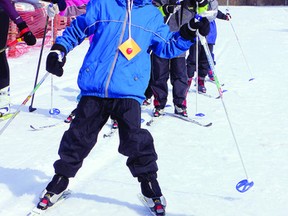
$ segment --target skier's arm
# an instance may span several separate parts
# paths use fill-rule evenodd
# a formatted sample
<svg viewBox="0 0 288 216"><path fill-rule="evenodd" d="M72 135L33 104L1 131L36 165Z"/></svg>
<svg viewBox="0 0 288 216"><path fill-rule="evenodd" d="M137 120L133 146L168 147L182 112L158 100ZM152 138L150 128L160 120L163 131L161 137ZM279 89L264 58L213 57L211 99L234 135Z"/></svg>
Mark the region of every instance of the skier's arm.
<svg viewBox="0 0 288 216"><path fill-rule="evenodd" d="M196 31L199 30L199 33L205 36L209 33L210 29L210 25L208 19L203 17L201 21L196 21L194 18L190 20L190 22L185 24L181 27L179 32L170 32L168 27L164 24L157 30L158 34L153 38L152 43L151 50L152 48L153 53L162 58L172 58L177 56L188 50L195 40L196 35Z"/></svg>
<svg viewBox="0 0 288 216"><path fill-rule="evenodd" d="M27 45L33 45L36 43L36 39L35 37L28 27L25 21L23 21L23 20L14 7L10 0L0 0L0 7L4 9L5 12L9 17L17 26L20 32L20 38L21 38L25 41Z"/></svg>
<svg viewBox="0 0 288 216"><path fill-rule="evenodd" d="M0 0L0 7L4 9L5 12L9 17L16 25L22 22L23 22L23 20L14 7L10 0Z"/></svg>
<svg viewBox="0 0 288 216"><path fill-rule="evenodd" d="M218 10L217 17L218 19L227 20L227 21L231 19L231 17L230 13L227 12L225 15L222 11Z"/></svg>

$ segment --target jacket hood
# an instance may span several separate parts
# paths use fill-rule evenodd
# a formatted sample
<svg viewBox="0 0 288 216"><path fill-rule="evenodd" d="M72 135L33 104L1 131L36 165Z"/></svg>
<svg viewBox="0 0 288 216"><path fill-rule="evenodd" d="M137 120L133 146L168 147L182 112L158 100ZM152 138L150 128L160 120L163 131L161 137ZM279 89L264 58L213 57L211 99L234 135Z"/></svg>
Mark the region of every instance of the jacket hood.
<svg viewBox="0 0 288 216"><path fill-rule="evenodd" d="M143 6L147 4L152 4L152 0L133 0L133 4L139 6ZM127 5L127 0L115 0L118 2L122 5Z"/></svg>

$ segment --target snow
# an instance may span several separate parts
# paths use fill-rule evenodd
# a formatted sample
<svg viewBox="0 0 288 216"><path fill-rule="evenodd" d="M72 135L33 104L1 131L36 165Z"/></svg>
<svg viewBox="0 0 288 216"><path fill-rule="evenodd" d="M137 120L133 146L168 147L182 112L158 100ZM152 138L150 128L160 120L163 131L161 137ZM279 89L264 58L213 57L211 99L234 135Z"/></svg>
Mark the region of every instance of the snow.
<svg viewBox="0 0 288 216"><path fill-rule="evenodd" d="M288 118L287 87L288 74L286 66L288 53L288 22L285 18L288 14L288 7L257 7L235 6L229 8L232 18L231 23L217 19L218 37L215 48L216 62L216 73L225 90L223 100L227 113L220 99L216 100L189 92L188 97L188 112L191 118L197 113L204 113L205 117L197 117L200 122L214 122L211 127L205 128L171 117L163 117L149 128L143 122L143 128L148 128L152 133L159 158L158 162L159 168L158 179L168 203L167 216L287 216L288 172L288 143L287 139L288 129L287 122ZM56 127L33 132L28 125L39 126L56 123L65 118L76 105L76 97L79 91L76 82L77 74L88 46L88 40L68 54L64 75L60 78L49 76L36 92L33 105L37 110L33 112L28 112L29 101L0 137L0 216L26 215L38 201L38 197L54 174L53 163L58 157L57 153L60 140L68 125L63 124ZM140 191L139 183L131 175L125 164L126 158L118 153L118 135L104 139L103 134L109 132L109 121L101 132L98 141L75 178L71 179L69 187L73 192L70 198L49 210L45 215L70 216L112 215L123 216L150 215L136 196ZM31 48L30 52L18 58L10 59L12 107L15 111L33 89L40 48ZM243 194L235 190L236 183L248 177L256 184ZM45 75L45 61L50 46L45 46L38 81ZM212 83L207 83L208 93L217 96L217 88ZM62 110L58 116L50 116L48 112L52 106ZM143 119L149 120L147 111L143 111ZM235 135L236 140L233 139L228 117ZM173 103L170 92L168 103ZM6 122L0 122L1 129ZM51 91L54 97L51 101ZM225 11L224 5L220 10Z"/></svg>

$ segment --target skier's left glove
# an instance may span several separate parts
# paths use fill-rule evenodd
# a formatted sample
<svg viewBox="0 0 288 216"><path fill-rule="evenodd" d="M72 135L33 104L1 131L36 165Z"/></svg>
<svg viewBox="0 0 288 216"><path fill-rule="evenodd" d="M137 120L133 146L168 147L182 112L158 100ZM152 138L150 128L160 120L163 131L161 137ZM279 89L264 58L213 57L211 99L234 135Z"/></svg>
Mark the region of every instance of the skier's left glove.
<svg viewBox="0 0 288 216"><path fill-rule="evenodd" d="M180 30L180 34L184 39L189 40L194 40L194 39L196 36L196 31L199 30L199 32L202 36L206 36L209 34L210 30L210 23L206 17L204 17L200 19L202 20L197 20L196 18L192 18L190 21L182 26L181 26Z"/></svg>
<svg viewBox="0 0 288 216"><path fill-rule="evenodd" d="M65 65L66 59L66 52L67 54L65 47L59 44L54 44L51 49L50 52L47 57L46 62L46 70L51 73L59 77L61 77L63 74L63 66Z"/></svg>
<svg viewBox="0 0 288 216"><path fill-rule="evenodd" d="M30 46L35 45L36 43L36 38L30 30L27 25L25 21L22 22L18 24L17 25L17 26L20 31L20 38L23 38L26 44Z"/></svg>

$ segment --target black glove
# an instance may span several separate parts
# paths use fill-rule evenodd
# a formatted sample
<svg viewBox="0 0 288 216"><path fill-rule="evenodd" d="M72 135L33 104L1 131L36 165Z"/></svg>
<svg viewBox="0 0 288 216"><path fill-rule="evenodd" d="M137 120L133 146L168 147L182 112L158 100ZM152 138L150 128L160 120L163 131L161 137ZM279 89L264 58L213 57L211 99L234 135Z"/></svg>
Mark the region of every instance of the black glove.
<svg viewBox="0 0 288 216"><path fill-rule="evenodd" d="M168 15L175 13L178 9L179 11L180 7L179 5L165 4L162 6L163 13L164 11L165 16L170 16Z"/></svg>
<svg viewBox="0 0 288 216"><path fill-rule="evenodd" d="M191 19L189 23L183 25L180 29L180 34L184 39L189 40L194 40L195 36L196 38L196 32L198 28L199 32L202 36L206 36L209 34L210 30L210 24L207 18L206 17L202 17L200 21L194 18Z"/></svg>
<svg viewBox="0 0 288 216"><path fill-rule="evenodd" d="M53 4L57 4L59 8L60 11L64 11L65 10L67 5L66 6L66 1L64 0L51 0L53 1L49 0L43 0L46 2L52 2Z"/></svg>
<svg viewBox="0 0 288 216"><path fill-rule="evenodd" d="M58 44L54 44L51 49L50 52L47 57L46 62L46 70L51 73L59 77L61 77L63 74L63 67L66 61L66 50L62 45Z"/></svg>
<svg viewBox="0 0 288 216"><path fill-rule="evenodd" d="M17 26L20 31L20 38L24 38L25 43L28 45L35 45L36 43L36 39L35 37L28 27L25 21L22 22L18 24L17 25Z"/></svg>
<svg viewBox="0 0 288 216"><path fill-rule="evenodd" d="M233 17L231 17L230 13L227 12L226 15L226 20L228 21Z"/></svg>
<svg viewBox="0 0 288 216"><path fill-rule="evenodd" d="M195 0L198 2L198 6L201 7L202 7L208 4L208 1L206 0Z"/></svg>

